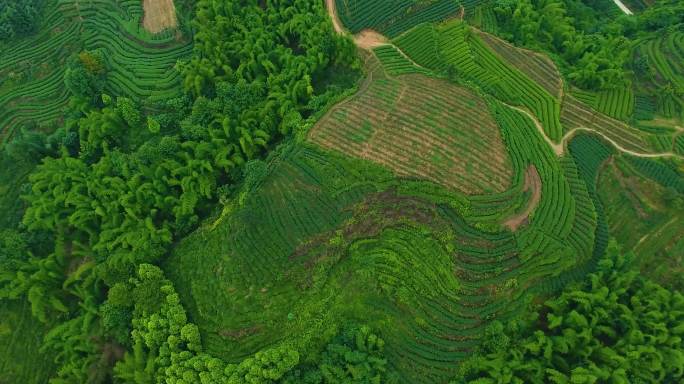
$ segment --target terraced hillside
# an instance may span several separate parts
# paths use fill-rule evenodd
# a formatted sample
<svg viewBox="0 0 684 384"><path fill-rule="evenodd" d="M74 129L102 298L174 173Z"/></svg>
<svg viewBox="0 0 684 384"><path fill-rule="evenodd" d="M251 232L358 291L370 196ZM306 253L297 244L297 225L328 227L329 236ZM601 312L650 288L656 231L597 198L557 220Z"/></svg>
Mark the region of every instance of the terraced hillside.
<svg viewBox="0 0 684 384"><path fill-rule="evenodd" d="M646 133L605 115L564 92L563 82L555 66L543 56L530 55L483 33L474 34L459 20L438 24L423 23L391 40L378 38L367 66L367 76L356 94L333 107L308 132L305 140L288 143L236 202L181 243L165 266L201 331L210 353L237 362L261 349L294 343L304 350L321 348L324 339L343 321L367 324L382 331L389 363L401 383L444 383L458 370L458 363L473 352L492 319L505 320L519 315L534 297L550 295L593 270L605 251L615 225L614 202L604 196L597 182L623 148L659 156ZM211 292L229 292L217 298Z"/></svg>
<svg viewBox="0 0 684 384"><path fill-rule="evenodd" d="M526 168L531 161L540 171L543 184L542 199L532 218L516 234L504 229L483 231L476 223L514 200L526 198L514 191L470 199L463 195L454 196L431 183L400 180L381 167L302 144L294 145L284 157L270 165L265 177L257 183L234 213L201 229L180 244L166 266L193 318L199 324L208 352L235 362L267 346L297 342L303 349L316 348L322 335L332 332L340 318L363 322L383 329L389 360L405 382L441 383L454 373L458 363L477 343L489 319L513 316L525 307L528 293L553 291L582 272L573 266L591 265L592 253L600 253L606 239L600 227L596 227L596 212L585 181L571 157L559 162L540 140L534 147L536 130L521 114L499 107L507 138L519 166ZM532 144L532 151L521 150L524 144Z"/></svg>
<svg viewBox="0 0 684 384"><path fill-rule="evenodd" d="M636 59L645 69L640 70L641 78L638 84L641 91L656 99L656 112L666 118L674 118L684 122L682 112L684 105L684 64L684 32L675 30L660 36L645 40L638 47L635 53Z"/></svg>
<svg viewBox="0 0 684 384"><path fill-rule="evenodd" d="M511 185L512 167L496 123L487 113L488 105L472 91L421 75L405 75L397 77L387 77L381 69L376 69L366 89L352 100L336 107L311 130L310 137L312 141L327 148L332 148L348 155L364 158L385 166L401 176L427 180L467 194L478 194L503 192Z"/></svg>
<svg viewBox="0 0 684 384"><path fill-rule="evenodd" d="M69 56L83 50L104 49L107 60L107 80L105 91L112 96L125 95L149 106L158 101L181 96L180 74L174 68L177 60L188 57L192 49L190 38L174 31L152 35L139 25L142 15L142 4L137 1L120 2L112 0L105 0L84 2L75 0L48 0L43 23L38 34L2 47L5 53L0 57L0 124L3 140L8 139L17 128L26 125L36 125L46 130L52 129L60 124L69 96L63 81L66 61Z"/></svg>
<svg viewBox="0 0 684 384"><path fill-rule="evenodd" d="M461 11L462 2L453 0L434 0L426 1L404 0L399 1L383 0L371 2L360 0L334 0L338 14L343 24L353 33L358 33L365 29L375 30L390 37L394 37L416 25L425 22L437 22L452 17L456 17Z"/></svg>
<svg viewBox="0 0 684 384"><path fill-rule="evenodd" d="M38 29L0 46L0 286L0 383L333 384L627 383L675 383L684 381L684 258L684 128L679 83L684 4L663 0L629 17L613 2L434 0L48 0ZM0 39L13 9L0 0Z"/></svg>
<svg viewBox="0 0 684 384"><path fill-rule="evenodd" d="M560 101L557 88L553 95L536 82L489 47L481 38L474 34L469 26L458 20L453 20L433 28L419 26L394 40L395 44L410 57L415 57L418 63L423 62L436 72L446 73L449 77L456 78L476 84L478 88L508 103L524 107L532 112L541 123L546 134L555 142L561 141L562 129L559 119ZM557 75L551 70L539 76L548 78L547 85L558 81ZM426 44L424 40L432 40L432 45ZM553 68L546 65L546 69Z"/></svg>

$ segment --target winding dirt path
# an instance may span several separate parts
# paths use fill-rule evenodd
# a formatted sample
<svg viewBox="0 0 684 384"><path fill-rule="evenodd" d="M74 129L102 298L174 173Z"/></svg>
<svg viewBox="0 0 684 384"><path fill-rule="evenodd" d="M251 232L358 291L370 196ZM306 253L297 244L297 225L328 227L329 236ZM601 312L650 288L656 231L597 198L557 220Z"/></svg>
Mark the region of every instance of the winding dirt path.
<svg viewBox="0 0 684 384"><path fill-rule="evenodd" d="M559 143L556 143L549 138L544 130L542 125L535 116L523 108L506 104L509 107L523 113L531 119L548 144L559 157L564 154L566 144L577 133L582 131L597 134L609 142L620 151L634 156L648 158L675 157L683 157L673 152L657 153L640 153L625 148L604 134L594 129L583 127L578 127L571 130L565 134ZM388 39L378 32L371 30L365 30L354 36L354 41L357 46L363 49L368 50L383 45L391 45ZM332 20L335 31L340 34L347 33L339 19L336 8L335 0L326 0L326 6ZM630 10L619 0L613 0L626 14L632 14ZM399 48L395 47L400 53L418 67L424 68L416 63Z"/></svg>
<svg viewBox="0 0 684 384"><path fill-rule="evenodd" d="M398 47L391 43L388 38L378 32L371 29L365 29L353 36L353 40L356 46L365 50L371 50L374 48L385 45L391 45L405 58L417 67L427 70L427 69L417 63L409 56ZM343 26L337 13L335 0L326 0L326 6L333 23L334 30L339 34L343 34L348 33Z"/></svg>
<svg viewBox="0 0 684 384"><path fill-rule="evenodd" d="M535 166L531 164L525 172L525 181L523 191L531 191L532 193L530 200L524 211L511 217L504 222L503 225L509 228L513 233L521 226L527 223L529 216L537 207L541 199L542 184L540 176Z"/></svg>
<svg viewBox="0 0 684 384"><path fill-rule="evenodd" d="M331 17L334 29L339 34L343 34L345 31L339 19L336 8L335 0L326 0L326 6Z"/></svg>
<svg viewBox="0 0 684 384"><path fill-rule="evenodd" d="M670 157L683 157L671 152L663 153L639 153L625 148L604 134L594 129L580 127L572 129L563 136L560 143L556 143L548 137L542 125L537 118L526 109L504 103L509 107L518 111L530 118L547 143L559 157L564 155L566 144L576 133L584 131L599 135L620 151L634 156L647 158ZM511 217L502 223L506 227L514 232L527 222L531 214L537 207L541 199L542 189L542 183L537 168L531 164L525 173L524 191L531 191L532 195L528 204L524 211ZM376 47L384 45L393 45L386 37L375 31L368 29L353 36L353 40L358 47L368 51ZM343 26L339 19L336 8L335 0L326 0L326 6L330 15L335 31L339 34L348 33ZM373 70L369 70L369 75L361 85L356 95L364 94L371 82ZM613 0L625 14L633 14L620 0ZM343 101L336 106L330 109L326 115L331 113L339 107L354 99L354 96ZM400 53L416 66L424 68L416 63L399 48L395 47ZM563 98L563 83L561 83L561 93L559 97Z"/></svg>
<svg viewBox="0 0 684 384"><path fill-rule="evenodd" d="M653 153L642 153L627 149L623 147L614 140L604 134L603 133L591 128L581 127L574 128L566 133L558 144L554 142L546 135L542 125L536 117L524 108L519 107L504 103L506 105L510 108L514 109L524 114L531 119L548 144L559 157L563 155L565 151L566 144L579 132L589 132L600 136L611 144L620 151L637 157L650 158L677 157L683 157L673 152Z"/></svg>

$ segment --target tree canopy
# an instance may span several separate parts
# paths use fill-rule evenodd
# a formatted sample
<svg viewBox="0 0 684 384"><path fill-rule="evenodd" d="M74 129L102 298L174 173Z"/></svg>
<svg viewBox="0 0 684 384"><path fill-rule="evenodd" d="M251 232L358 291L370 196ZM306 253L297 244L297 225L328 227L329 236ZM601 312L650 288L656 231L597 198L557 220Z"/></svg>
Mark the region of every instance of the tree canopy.
<svg viewBox="0 0 684 384"><path fill-rule="evenodd" d="M459 377L451 383L634 383L679 383L684 377L684 297L680 292L667 289L654 282L640 276L639 272L630 267L634 254L622 255L614 241L609 248L607 255L600 263L596 273L590 274L586 283L566 288L560 296L549 300L529 318L512 322L505 326L499 321L490 326L479 353L462 364Z"/></svg>

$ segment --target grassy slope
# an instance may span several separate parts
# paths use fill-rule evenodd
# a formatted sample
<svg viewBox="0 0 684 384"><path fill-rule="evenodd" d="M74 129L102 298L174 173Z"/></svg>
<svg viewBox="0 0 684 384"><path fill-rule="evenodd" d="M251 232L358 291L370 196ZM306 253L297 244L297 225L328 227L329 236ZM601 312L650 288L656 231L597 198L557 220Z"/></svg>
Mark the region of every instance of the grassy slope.
<svg viewBox="0 0 684 384"><path fill-rule="evenodd" d="M406 382L424 383L443 382L453 374L457 362L470 352L490 319L511 317L525 306L531 293L547 293L575 277L558 273L591 258L593 236L591 232L592 205L569 158L561 165L542 141L532 123L516 112L499 105L507 113L506 130L517 166L518 183L531 162L539 169L545 186L539 208L528 225L514 234L493 225L489 234L481 224L523 197L520 185L502 194L469 198L445 191L432 183L396 179L389 171L367 162L324 151L308 144L296 144L270 164L267 174L224 217L208 223L178 244L164 268L175 283L193 321L199 325L208 352L235 362L265 347L281 343L294 344L301 352L313 353L343 321L354 320L374 326L387 341L390 362ZM577 194L563 196L564 205L559 205L553 191ZM587 245L575 238L584 233ZM587 212L573 211L580 204ZM564 173L573 180L569 188ZM566 220L552 218L562 214Z"/></svg>

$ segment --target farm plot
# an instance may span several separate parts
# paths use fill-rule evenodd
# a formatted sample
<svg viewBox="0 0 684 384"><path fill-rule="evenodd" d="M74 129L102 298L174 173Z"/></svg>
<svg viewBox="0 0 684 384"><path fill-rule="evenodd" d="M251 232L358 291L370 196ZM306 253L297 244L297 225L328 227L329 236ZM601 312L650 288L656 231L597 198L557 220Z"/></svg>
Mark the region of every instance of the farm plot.
<svg viewBox="0 0 684 384"><path fill-rule="evenodd" d="M648 139L650 135L626 124L620 121L613 119L594 110L585 104L570 95L566 95L563 102L563 107L561 113L561 120L565 129L569 131L575 129L591 129L604 135L608 138L614 141L626 149L638 152L645 153L652 151L651 145Z"/></svg>
<svg viewBox="0 0 684 384"><path fill-rule="evenodd" d="M4 51L0 58L0 133L0 138L4 143L18 127L27 125L48 131L61 123L60 119L70 96L63 84L63 75L68 57L85 49L105 49L108 69L105 91L112 96L125 95L139 102L153 102L181 96L180 75L174 68L177 60L189 56L192 50L192 41L188 38L180 38L173 32L152 35L137 24L143 15L140 1L97 0L86 2L70 0L50 0L46 6L46 16L39 32L34 36L0 47Z"/></svg>
<svg viewBox="0 0 684 384"><path fill-rule="evenodd" d="M652 111L648 117L644 119L643 116L650 113L644 109L649 107L643 104L645 100L636 97L631 87L620 88L598 92L587 91L574 88L571 91L571 95L581 102L606 115L615 119L627 122L631 121L633 116L637 119L649 120L653 118Z"/></svg>
<svg viewBox="0 0 684 384"><path fill-rule="evenodd" d="M379 0L375 1L357 0L335 0L337 14L344 25L353 33L358 33L365 29L372 29L392 38L420 23L427 22L437 22L457 15L461 9L460 2L453 0L437 0L427 1L405 0Z"/></svg>
<svg viewBox="0 0 684 384"><path fill-rule="evenodd" d="M394 76L413 73L419 73L428 74L430 71L420 66L404 55L393 45L383 45L373 49L373 51L386 72L391 75Z"/></svg>
<svg viewBox="0 0 684 384"><path fill-rule="evenodd" d="M439 34L434 24L430 23L424 23L417 26L409 33L404 34L393 40L393 43L398 47L415 62L424 67L432 69L439 72L445 69L446 63L439 46Z"/></svg>
<svg viewBox="0 0 684 384"><path fill-rule="evenodd" d="M638 83L640 90L655 98L657 102L657 113L663 117L684 120L684 31L673 31L662 36L642 42L636 50L637 60L644 62L648 67L648 73L653 73L646 78L640 77Z"/></svg>
<svg viewBox="0 0 684 384"><path fill-rule="evenodd" d="M598 93L596 108L599 111L613 118L624 121L628 121L634 113L635 97L631 87L618 88L620 89L604 91Z"/></svg>
<svg viewBox="0 0 684 384"><path fill-rule="evenodd" d="M101 0L97 3L82 3L75 9L75 3L70 3L69 12L76 12L84 18L83 25L84 31L82 35L85 44L88 49L104 48L108 54L109 71L107 75L106 91L114 95L126 95L140 101L148 101L152 102L181 96L181 77L174 67L178 60L190 56L193 44L189 38L178 39L175 33L171 31L156 35L151 35L139 26L132 27L131 23L140 19L140 4L117 3L110 0Z"/></svg>
<svg viewBox="0 0 684 384"><path fill-rule="evenodd" d="M562 129L559 118L560 112L560 103L559 99L493 50L464 23L458 20L453 20L437 26L438 49L434 54L432 47L421 44L434 36L434 31L424 27L414 28L394 41L410 57L416 57L418 61L433 66L429 68L437 72L441 72L456 80L472 82L483 91L507 103L522 106L532 112L541 123L547 135L555 142L560 142L562 135ZM556 87L555 94L559 93Z"/></svg>
<svg viewBox="0 0 684 384"><path fill-rule="evenodd" d="M237 360L273 343L303 340L314 348L318 336L350 318L382 327L388 359L407 382L424 383L446 382L458 367L458 362L472 352L492 318L504 321L525 309L532 286L555 275L559 277L574 259L555 252L551 228L546 236L541 225L562 226L563 220L547 221L535 214L526 232L541 234L545 246L536 257L522 258L521 241L511 231L485 231L469 224L453 206L433 202L428 189L403 188L410 182L395 179L389 171L372 163L304 144L291 147L286 156L271 164L257 187L248 192L243 206L217 225L206 226L181 242L165 266L192 317L200 327L206 350L227 360ZM556 204L560 189L551 182L548 169L559 167L553 154L536 156L534 147L528 153L544 171L540 175L547 183L544 211ZM537 132L533 126L523 127L517 140L531 140L528 134ZM516 157L526 161L531 158L516 151ZM585 224L582 230L592 232L594 226ZM563 184L562 174L555 180Z"/></svg>
<svg viewBox="0 0 684 384"><path fill-rule="evenodd" d="M56 2L47 2L45 12L45 17L41 29L36 35L14 42L0 45L0 114L0 144L11 137L14 131L19 127L30 124L47 129L59 123L63 108L67 103L68 95L63 85L63 72L67 57L78 46L79 36L79 25L65 18Z"/></svg>
<svg viewBox="0 0 684 384"><path fill-rule="evenodd" d="M439 201L432 184L396 178L384 167L305 143L292 145L278 161L270 164L254 188L248 190L243 203L227 218L201 228L179 244L165 266L190 314L200 327L207 352L234 362L273 343L305 339L303 348L316 348L317 336L327 332L351 318L382 329L389 361L407 382L426 383L445 382L477 345L491 319L505 321L525 309L531 294L548 294L583 276L606 247L607 234L594 198L596 171L610 151L608 146L594 141L580 147L586 154L558 159L526 115L497 102L492 107L508 144L518 182L532 165L537 169L542 189L540 200L527 222L515 231L487 227L487 231L469 222L473 213ZM394 86L384 78L385 99L394 100L401 91L401 83ZM499 203L489 196L469 196L472 206ZM361 133L359 141L373 133Z"/></svg>
<svg viewBox="0 0 684 384"><path fill-rule="evenodd" d="M158 33L166 29L177 27L177 22L175 8L173 0L143 0L144 17L143 22L145 29L152 33Z"/></svg>
<svg viewBox="0 0 684 384"><path fill-rule="evenodd" d="M477 35L495 52L507 62L523 73L536 83L540 85L550 94L558 98L562 97L563 81L561 75L554 63L547 57L539 53L515 47L501 39L490 34L476 31Z"/></svg>
<svg viewBox="0 0 684 384"><path fill-rule="evenodd" d="M371 160L387 167L403 177L428 180L468 194L484 194L504 191L511 185L512 171L506 150L495 122L489 115L487 105L476 95L466 89L420 75L408 75L395 78L375 78L368 90L348 103L334 109L310 131L310 140L315 143L354 156Z"/></svg>

